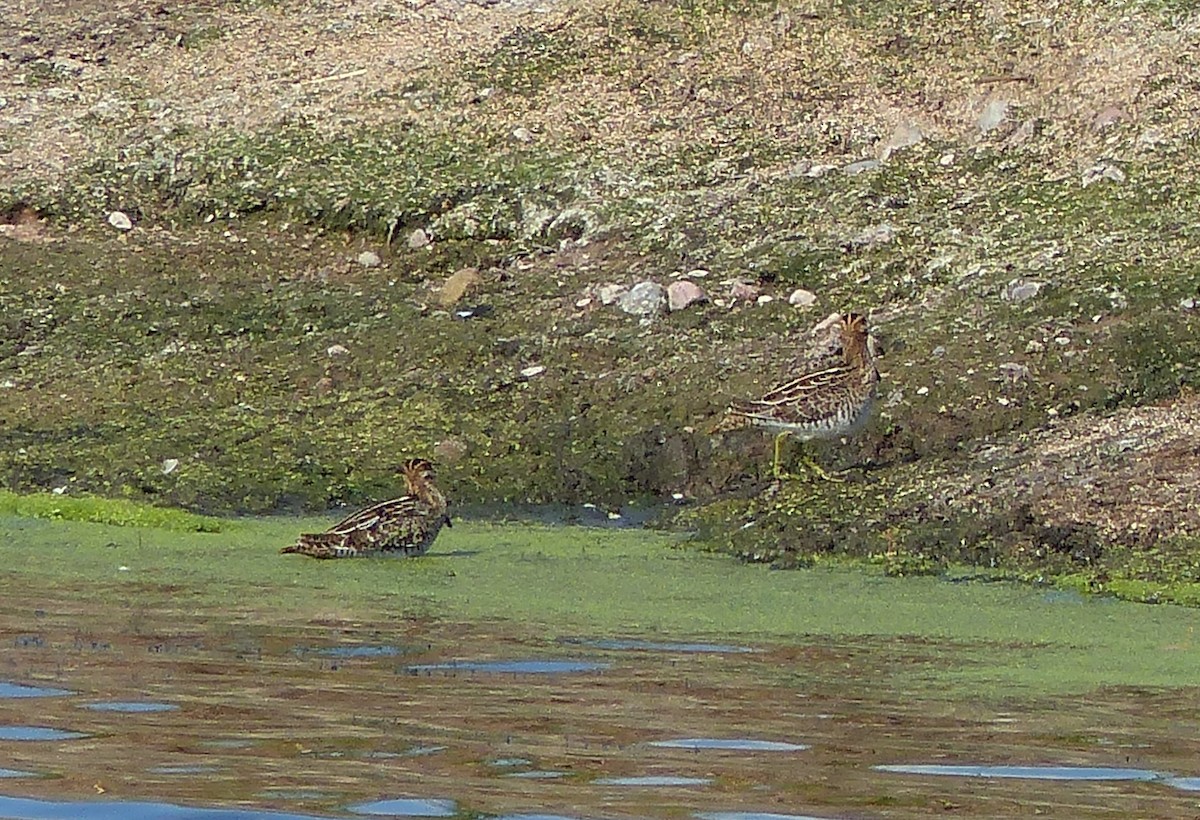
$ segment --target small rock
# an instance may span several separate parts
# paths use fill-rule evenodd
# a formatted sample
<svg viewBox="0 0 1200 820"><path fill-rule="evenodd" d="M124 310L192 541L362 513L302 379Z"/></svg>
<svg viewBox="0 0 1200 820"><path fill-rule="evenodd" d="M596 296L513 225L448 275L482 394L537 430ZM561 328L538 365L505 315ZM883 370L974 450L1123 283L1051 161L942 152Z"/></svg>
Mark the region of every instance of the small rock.
<svg viewBox="0 0 1200 820"><path fill-rule="evenodd" d="M1126 112L1118 106L1111 105L1106 107L1096 114L1092 122L1091 127L1093 131L1101 131L1128 118Z"/></svg>
<svg viewBox="0 0 1200 820"><path fill-rule="evenodd" d="M934 358L942 358L946 356L947 352L946 348L942 345L938 345L933 349L931 353Z"/></svg>
<svg viewBox="0 0 1200 820"><path fill-rule="evenodd" d="M865 228L849 240L847 244L850 248L858 249L877 245L890 243L895 238L895 228L886 222Z"/></svg>
<svg viewBox="0 0 1200 820"><path fill-rule="evenodd" d="M749 57L759 54L765 54L771 52L774 48L774 42L769 34L760 33L747 36L742 42L741 49L743 56Z"/></svg>
<svg viewBox="0 0 1200 820"><path fill-rule="evenodd" d="M372 251L364 251L358 255L357 262L364 267L378 267L382 261L380 256L376 253Z"/></svg>
<svg viewBox="0 0 1200 820"><path fill-rule="evenodd" d="M1071 341L1070 337L1066 336L1056 336L1054 340L1057 345L1066 347L1065 346L1069 345Z"/></svg>
<svg viewBox="0 0 1200 820"><path fill-rule="evenodd" d="M812 292L803 288L797 288L788 296L788 303L793 306L799 308L807 308L815 305L817 299L816 295Z"/></svg>
<svg viewBox="0 0 1200 820"><path fill-rule="evenodd" d="M981 133L988 133L1001 126L1008 117L1009 103L1004 100L992 100L985 107L978 118L976 123Z"/></svg>
<svg viewBox="0 0 1200 820"><path fill-rule="evenodd" d="M682 310L693 304L699 303L707 300L707 295L698 285L686 279L673 282L667 287L668 308L671 312Z"/></svg>
<svg viewBox="0 0 1200 820"><path fill-rule="evenodd" d="M1158 128L1148 128L1139 133L1136 140L1136 144L1139 149L1147 150L1151 150L1166 142L1167 138L1162 129Z"/></svg>
<svg viewBox="0 0 1200 820"><path fill-rule="evenodd" d="M603 305L607 306L616 303L623 294L627 292L627 286L619 284L606 284L599 287L597 293Z"/></svg>
<svg viewBox="0 0 1200 820"><path fill-rule="evenodd" d="M77 76L83 73L84 67L84 63L78 60L67 57L57 57L52 60L51 64L52 70L56 73L63 75Z"/></svg>
<svg viewBox="0 0 1200 820"><path fill-rule="evenodd" d="M757 305L764 305L774 301L774 297L770 295L764 294L757 297L755 301Z"/></svg>
<svg viewBox="0 0 1200 820"><path fill-rule="evenodd" d="M840 332L836 329L840 327L841 316L838 312L833 312L828 315L809 332L814 337L836 333L840 338Z"/></svg>
<svg viewBox="0 0 1200 820"><path fill-rule="evenodd" d="M954 152L948 152L941 155L938 160L939 165L946 167L954 163L956 158Z"/></svg>
<svg viewBox="0 0 1200 820"><path fill-rule="evenodd" d="M7 389L11 389L16 387L16 383L10 379L6 379L2 382L0 382L0 388Z"/></svg>
<svg viewBox="0 0 1200 820"><path fill-rule="evenodd" d="M803 172L803 175L812 178L821 178L838 167L832 164L814 164L810 163Z"/></svg>
<svg viewBox="0 0 1200 820"><path fill-rule="evenodd" d="M524 368L520 371L520 375L526 378L530 378L538 375L542 373L546 370L545 366L536 365Z"/></svg>
<svg viewBox="0 0 1200 820"><path fill-rule="evenodd" d="M876 159L865 159L850 163L842 167L842 172L847 175L854 176L869 171L877 169L881 166L881 162Z"/></svg>
<svg viewBox="0 0 1200 820"><path fill-rule="evenodd" d="M618 298L619 306L623 312L634 315L649 316L661 312L666 304L666 291L660 284L647 281L639 283Z"/></svg>
<svg viewBox="0 0 1200 820"><path fill-rule="evenodd" d="M481 280L478 269L473 267L468 267L459 270L449 276L439 290L438 299L443 307L448 308L459 302L469 290L480 284Z"/></svg>
<svg viewBox="0 0 1200 820"><path fill-rule="evenodd" d="M1020 303L1036 296L1040 291L1044 283L1033 281L1027 281L1020 279L1014 279L1008 283L1002 294L1002 298L1013 303Z"/></svg>
<svg viewBox="0 0 1200 820"><path fill-rule="evenodd" d="M742 281L735 281L730 288L729 296L734 302L741 301L753 302L757 300L760 292L758 287Z"/></svg>
<svg viewBox="0 0 1200 820"><path fill-rule="evenodd" d="M417 249L428 246L432 240L423 228L417 228L410 233L407 240L408 246L412 249Z"/></svg>
<svg viewBox="0 0 1200 820"><path fill-rule="evenodd" d="M591 297L582 297L575 302L575 307L580 309L585 308L591 305L593 300Z"/></svg>
<svg viewBox="0 0 1200 820"><path fill-rule="evenodd" d="M1008 144L1015 146L1019 146L1029 142L1041 131L1041 125L1039 120L1035 118L1028 118L1020 123L1008 138Z"/></svg>
<svg viewBox="0 0 1200 820"><path fill-rule="evenodd" d="M462 459L468 453L468 447L463 441L457 438L449 438L438 442L433 448L433 453L439 462L446 464L452 464Z"/></svg>
<svg viewBox="0 0 1200 820"><path fill-rule="evenodd" d="M916 124L909 122L902 122L897 125L890 136L884 143L880 152L880 159L886 161L896 152L920 143L924 138L924 134Z"/></svg>
<svg viewBox="0 0 1200 820"><path fill-rule="evenodd" d="M1082 177L1082 186L1087 187L1092 184L1106 180L1118 183L1123 183L1126 179L1125 173L1118 167L1105 163L1099 163L1084 171Z"/></svg>
<svg viewBox="0 0 1200 820"><path fill-rule="evenodd" d="M1030 376L1030 371L1028 367L1016 362L1006 362L999 365L998 368L1003 376L1009 381L1016 382L1027 380Z"/></svg>
<svg viewBox="0 0 1200 820"><path fill-rule="evenodd" d="M107 221L113 227L121 231L128 231L132 229L133 225L129 217L124 213L120 211L113 211L108 214Z"/></svg>
<svg viewBox="0 0 1200 820"><path fill-rule="evenodd" d="M483 304L472 306L467 306L455 311L452 315L455 319L464 320L489 317L493 314L495 309L492 305Z"/></svg>
<svg viewBox="0 0 1200 820"><path fill-rule="evenodd" d="M917 395L923 396L929 394L929 388L925 386L921 386L916 391Z"/></svg>
<svg viewBox="0 0 1200 820"><path fill-rule="evenodd" d="M1193 297L1188 297L1181 300L1179 304L1180 308L1187 310L1192 310L1196 308L1198 303L1197 299ZM0 384L1 387L6 385Z"/></svg>
<svg viewBox="0 0 1200 820"><path fill-rule="evenodd" d="M524 143L528 143L533 141L534 137L533 133L528 129L522 126L514 129L511 133L513 138L518 141Z"/></svg>
<svg viewBox="0 0 1200 820"><path fill-rule="evenodd" d="M685 278L693 279L696 278L705 278L710 274L709 270L697 268L690 271L686 274Z"/></svg>
<svg viewBox="0 0 1200 820"><path fill-rule="evenodd" d="M174 458L164 459L161 465L161 470L164 475L168 475L175 471L179 467L180 461Z"/></svg>
<svg viewBox="0 0 1200 820"><path fill-rule="evenodd" d="M63 485L52 488L51 493L58 495L62 495L66 493L67 489L67 485Z"/></svg>
<svg viewBox="0 0 1200 820"><path fill-rule="evenodd" d="M335 344L329 347L328 347L326 352L329 357L338 357L348 355L350 352L348 348L340 344Z"/></svg>

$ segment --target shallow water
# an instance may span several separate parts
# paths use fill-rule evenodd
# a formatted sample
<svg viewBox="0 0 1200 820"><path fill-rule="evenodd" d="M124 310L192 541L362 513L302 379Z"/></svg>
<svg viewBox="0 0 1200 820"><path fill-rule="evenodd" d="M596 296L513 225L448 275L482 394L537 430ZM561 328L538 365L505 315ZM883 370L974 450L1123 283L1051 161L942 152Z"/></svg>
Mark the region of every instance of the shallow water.
<svg viewBox="0 0 1200 820"><path fill-rule="evenodd" d="M880 771L905 774L989 778L1003 778L1068 781L1152 781L1165 779L1162 773L1141 769L1068 766L956 765L919 764L894 764L873 767Z"/></svg>
<svg viewBox="0 0 1200 820"><path fill-rule="evenodd" d="M328 820L324 816L281 812L261 811L250 809L218 809L177 805L163 802L122 801L118 800L94 801L56 801L0 796L0 816L8 820Z"/></svg>
<svg viewBox="0 0 1200 820"><path fill-rule="evenodd" d="M51 687L44 687L24 685L10 682L0 681L0 698L23 698L46 697L58 697L75 694L69 690Z"/></svg>
<svg viewBox="0 0 1200 820"><path fill-rule="evenodd" d="M85 582L37 584L34 575L0 593L0 634L18 635L1 656L5 681L62 692L53 697L0 697L0 726L76 730L83 738L36 741L0 740L0 765L19 773L3 780L0 817L177 818L357 817L371 811L456 811L462 816L735 820L922 818L951 812L957 817L1029 816L1033 810L1070 818L1191 816L1200 784L1196 690L1163 683L1194 678L1193 613L1043 595L1042 591L828 573L771 573L702 557L589 541L558 551L520 541L520 533L488 530L492 543L406 563L265 564L261 579L245 564L223 579L241 590L209 602L192 576L219 563L193 557L226 538L186 544L176 571L158 544L134 555L105 545L99 553L125 590L98 598L94 567ZM383 587L401 589L387 609L355 610ZM287 608L271 608L258 593L267 580L290 596ZM502 571L512 574L536 600L506 596ZM568 599L596 609L578 622L562 623ZM506 537L515 545L506 571L499 552ZM141 578L115 574L117 565L141 567ZM607 595L622 614L617 618L596 603ZM497 614L479 614L495 598Z"/></svg>
<svg viewBox="0 0 1200 820"><path fill-rule="evenodd" d="M349 807L349 811L358 814L377 816L426 817L451 817L457 813L457 806L454 800L422 798L393 798L357 804Z"/></svg>
<svg viewBox="0 0 1200 820"><path fill-rule="evenodd" d="M212 765L202 764L183 764L179 765L166 765L151 767L147 771L152 774L179 775L193 775L213 773L220 770L221 767Z"/></svg>
<svg viewBox="0 0 1200 820"><path fill-rule="evenodd" d="M360 658L393 657L414 652L416 650L406 650L402 647L383 645L359 645L355 646L303 647L297 647L295 651L299 654L314 654L337 658Z"/></svg>
<svg viewBox="0 0 1200 820"><path fill-rule="evenodd" d="M179 709L177 705L165 703L134 701L112 701L108 702L99 702L83 704L82 708L94 711L125 713L149 713L173 711Z"/></svg>
<svg viewBox="0 0 1200 820"><path fill-rule="evenodd" d="M29 726L0 726L0 741L41 741L72 740L87 737L86 733L58 729L51 727Z"/></svg>
<svg viewBox="0 0 1200 820"><path fill-rule="evenodd" d="M36 773L14 769L0 768L0 778L10 778L37 777Z"/></svg>
<svg viewBox="0 0 1200 820"><path fill-rule="evenodd" d="M519 772L509 773L503 776L510 778L538 780L544 780L555 779L568 776L568 772L549 770L531 770Z"/></svg>

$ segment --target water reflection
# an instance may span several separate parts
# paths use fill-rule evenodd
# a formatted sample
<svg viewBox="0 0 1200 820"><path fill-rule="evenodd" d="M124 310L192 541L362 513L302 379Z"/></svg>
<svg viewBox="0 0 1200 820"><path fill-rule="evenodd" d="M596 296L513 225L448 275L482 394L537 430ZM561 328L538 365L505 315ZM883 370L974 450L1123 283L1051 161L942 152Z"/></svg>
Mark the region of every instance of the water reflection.
<svg viewBox="0 0 1200 820"><path fill-rule="evenodd" d="M610 668L610 663L576 660L565 661L545 660L517 660L513 661L453 661L441 663L408 666L407 670L413 674L436 672L463 672L527 674L564 674L600 671Z"/></svg>
<svg viewBox="0 0 1200 820"><path fill-rule="evenodd" d="M179 709L177 705L167 703L127 701L114 701L110 702L99 702L84 704L80 707L94 711L128 713L149 713L173 711Z"/></svg>
<svg viewBox="0 0 1200 820"><path fill-rule="evenodd" d="M7 820L329 820L329 818L314 815L236 808L231 809L190 807L161 802L121 801L56 801L0 796L0 815Z"/></svg>
<svg viewBox="0 0 1200 820"><path fill-rule="evenodd" d="M354 813L376 816L435 817L450 817L457 813L456 801L445 799L411 798L394 798L361 803L348 807Z"/></svg>
<svg viewBox="0 0 1200 820"><path fill-rule="evenodd" d="M24 685L11 682L0 681L0 698L23 698L56 697L76 694L70 690L58 688Z"/></svg>
<svg viewBox="0 0 1200 820"><path fill-rule="evenodd" d="M896 764L874 766L875 770L897 773L925 775L937 775L967 777L1078 781L1146 781L1159 780L1165 777L1161 773L1145 769L1040 765L1036 766L982 765Z"/></svg>
<svg viewBox="0 0 1200 820"><path fill-rule="evenodd" d="M0 726L0 740L21 741L43 741L80 739L88 736L84 733L46 727L24 726Z"/></svg>

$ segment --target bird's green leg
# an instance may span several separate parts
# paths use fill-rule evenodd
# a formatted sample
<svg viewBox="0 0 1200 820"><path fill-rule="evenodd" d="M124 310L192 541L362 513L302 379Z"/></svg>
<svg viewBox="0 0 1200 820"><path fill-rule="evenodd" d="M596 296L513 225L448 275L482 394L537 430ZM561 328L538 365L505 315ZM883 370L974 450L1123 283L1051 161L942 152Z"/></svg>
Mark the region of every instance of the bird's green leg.
<svg viewBox="0 0 1200 820"><path fill-rule="evenodd" d="M776 480L781 480L792 477L783 473L781 467L781 455L783 442L788 436L787 432L782 432L776 435L774 443L773 475Z"/></svg>
<svg viewBox="0 0 1200 820"><path fill-rule="evenodd" d="M813 459L809 456L803 455L803 461L806 467L820 478L827 481L839 482L843 482L844 479L836 475L830 473L825 470Z"/></svg>

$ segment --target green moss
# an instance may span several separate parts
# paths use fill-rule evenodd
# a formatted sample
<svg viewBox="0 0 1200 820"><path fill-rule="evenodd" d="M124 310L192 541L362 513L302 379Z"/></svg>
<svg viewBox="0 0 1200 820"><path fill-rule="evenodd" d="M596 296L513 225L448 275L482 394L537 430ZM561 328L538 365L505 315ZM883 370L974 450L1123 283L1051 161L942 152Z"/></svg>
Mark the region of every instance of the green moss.
<svg viewBox="0 0 1200 820"><path fill-rule="evenodd" d="M82 522L128 527L149 528L187 532L217 533L229 524L218 519L169 508L156 507L124 500L61 495L52 493L18 494L0 490L0 515Z"/></svg>
<svg viewBox="0 0 1200 820"><path fill-rule="evenodd" d="M506 147L405 125L330 135L302 125L262 134L216 133L198 144L186 133L173 142L149 144L98 159L75 176L51 201L44 192L32 203L47 215L74 216L86 209L120 207L133 214L170 207L172 215L201 219L229 219L265 211L333 229L353 229L392 239L405 230L445 220L448 238L509 239L541 229L523 221L532 204L552 208L571 199L571 187L562 185L563 164L542 152Z"/></svg>
<svg viewBox="0 0 1200 820"><path fill-rule="evenodd" d="M224 29L215 25L195 25L179 38L179 45L184 48L193 49L202 48L221 39L225 33Z"/></svg>
<svg viewBox="0 0 1200 820"><path fill-rule="evenodd" d="M584 56L570 29L561 29L551 32L521 25L503 37L490 52L480 57L467 71L467 77L480 86L487 86L527 95L531 95L552 85L570 79L581 62Z"/></svg>
<svg viewBox="0 0 1200 820"><path fill-rule="evenodd" d="M431 617L450 622L510 621L532 635L656 636L788 643L822 641L822 635L865 652L878 640L921 636L925 660L937 663L939 687L959 685L972 698L989 689L1010 697L1015 686L1041 691L1093 690L1098 685L1187 685L1195 676L1189 653L1163 651L1164 647L1188 644L1194 619L1187 610L1084 601L1066 605L1045 599L1042 591L1010 584L950 583L930 577L887 578L877 571L847 571L826 566L799 572L776 572L673 547L676 538L643 532L455 522L425 558L321 562L276 552L299 532L319 527L327 520L266 519L225 526L220 534L131 529L68 521L48 522L6 518L0 520L10 557L5 578L36 597L39 590L74 590L96 608L124 607L134 593L141 607L168 612L184 606L190 614L209 611L266 625L329 617L372 623L383 617ZM894 675L922 677L928 670L899 664Z"/></svg>

